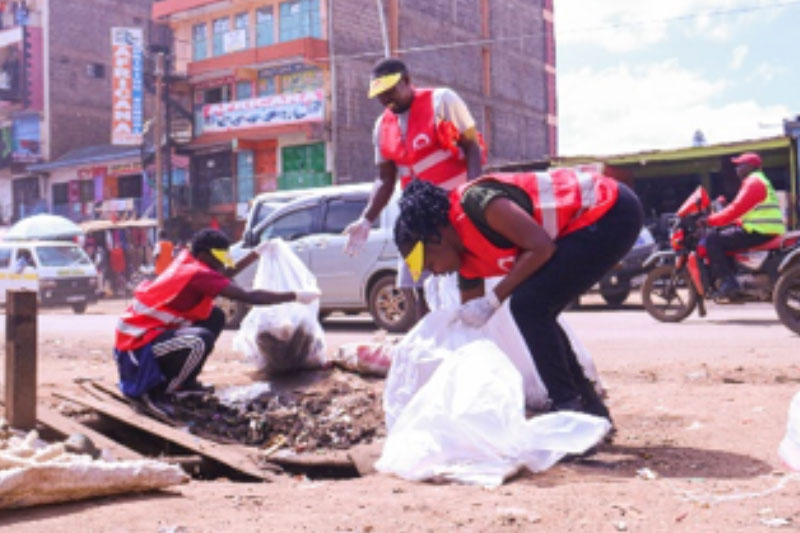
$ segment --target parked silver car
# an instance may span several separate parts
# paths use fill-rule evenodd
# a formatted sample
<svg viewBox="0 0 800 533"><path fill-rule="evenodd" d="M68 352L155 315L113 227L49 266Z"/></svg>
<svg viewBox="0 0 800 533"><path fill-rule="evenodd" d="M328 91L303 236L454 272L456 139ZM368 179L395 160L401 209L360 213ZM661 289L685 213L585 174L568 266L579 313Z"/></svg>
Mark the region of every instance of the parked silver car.
<svg viewBox="0 0 800 533"><path fill-rule="evenodd" d="M378 327L394 332L406 331L416 322L417 314L412 291L396 289L395 282L399 254L393 242L393 228L398 212L397 202L395 197L374 224L365 248L357 257L349 257L343 252L346 238L342 233L345 227L360 216L366 206L373 184L357 184L260 195L253 203L242 241L232 246L232 255L235 260L243 256L256 244L266 239L283 238L317 278L322 294L320 302L322 318L334 311L356 314L368 309ZM229 326L236 327L247 311L246 305L221 299L220 304L227 312ZM250 287L257 267L253 265L235 277L236 284Z"/></svg>

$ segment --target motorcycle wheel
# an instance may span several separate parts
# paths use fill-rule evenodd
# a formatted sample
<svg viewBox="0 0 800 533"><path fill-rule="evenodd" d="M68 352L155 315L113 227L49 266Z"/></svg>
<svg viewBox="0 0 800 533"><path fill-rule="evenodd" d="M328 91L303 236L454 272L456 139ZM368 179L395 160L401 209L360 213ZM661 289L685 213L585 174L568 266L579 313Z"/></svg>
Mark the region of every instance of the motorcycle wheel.
<svg viewBox="0 0 800 533"><path fill-rule="evenodd" d="M795 333L800 334L800 263L786 270L778 279L773 292L773 302L780 320L784 325Z"/></svg>
<svg viewBox="0 0 800 533"><path fill-rule="evenodd" d="M656 319L663 322L680 322L690 315L697 305L698 296L687 273L683 271L678 273L672 265L662 265L650 271L642 287L642 296L643 304L648 313Z"/></svg>

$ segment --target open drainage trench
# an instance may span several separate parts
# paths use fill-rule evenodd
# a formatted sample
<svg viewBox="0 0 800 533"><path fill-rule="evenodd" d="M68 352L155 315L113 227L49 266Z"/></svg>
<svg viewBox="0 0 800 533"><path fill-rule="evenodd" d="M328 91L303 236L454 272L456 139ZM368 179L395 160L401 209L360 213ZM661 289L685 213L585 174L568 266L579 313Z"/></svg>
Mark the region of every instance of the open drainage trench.
<svg viewBox="0 0 800 533"><path fill-rule="evenodd" d="M260 450L288 449L300 454L306 453L323 454L321 459L302 464L288 464L281 462L280 468L289 475L303 475L311 479L342 479L358 477L359 473L353 465L342 461L324 461L324 452L343 452L358 444L367 444L384 435L384 422L380 393L339 381L321 390L274 393L269 392L247 401L223 403L213 394L184 398L173 403L176 424L191 434L223 444L252 446L255 457ZM257 481L250 476L157 435L88 409L79 409L72 414L79 421L142 455L178 464L193 478L206 480L224 478L236 481ZM266 469L276 469L267 456L263 459Z"/></svg>

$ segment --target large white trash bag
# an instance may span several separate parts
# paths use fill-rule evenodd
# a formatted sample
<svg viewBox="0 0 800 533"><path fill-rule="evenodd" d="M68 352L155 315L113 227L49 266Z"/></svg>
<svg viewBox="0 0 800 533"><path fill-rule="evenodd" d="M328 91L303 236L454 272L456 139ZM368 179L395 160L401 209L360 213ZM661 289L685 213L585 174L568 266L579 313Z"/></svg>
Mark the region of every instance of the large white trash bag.
<svg viewBox="0 0 800 533"><path fill-rule="evenodd" d="M800 470L800 391L794 397L790 405L788 417L787 432L779 447L779 455L788 466L795 470Z"/></svg>
<svg viewBox="0 0 800 533"><path fill-rule="evenodd" d="M548 393L533 362L532 357L513 317L507 299L486 325L481 338L487 337L494 341L498 346L511 360L522 375L527 405L534 409L544 409L548 404ZM457 309L460 305L460 294L457 284L457 273L440 276L430 276L425 283L425 297L431 310ZM596 368L588 351L575 335L563 316L559 316L558 321L568 337L578 360L587 378L596 385L598 393L602 393L602 388ZM486 290L492 290L502 278L497 277L485 279Z"/></svg>
<svg viewBox="0 0 800 533"><path fill-rule="evenodd" d="M605 418L570 412L545 414L526 421L522 375L492 340L477 340L483 333L465 326L456 320L456 311L431 311L396 348L384 396L388 431L381 458L375 466L378 470L412 480L443 479L495 487L524 466L535 472L547 469L568 453L582 453L598 443L611 427Z"/></svg>
<svg viewBox="0 0 800 533"><path fill-rule="evenodd" d="M244 318L233 340L233 349L239 352L260 371L269 376L301 369L319 368L327 365L324 333L318 319L319 301L308 304L293 302L274 305L253 307ZM302 290L319 290L316 278L283 240L277 239L269 249L260 257L252 288L280 292L288 292Z"/></svg>

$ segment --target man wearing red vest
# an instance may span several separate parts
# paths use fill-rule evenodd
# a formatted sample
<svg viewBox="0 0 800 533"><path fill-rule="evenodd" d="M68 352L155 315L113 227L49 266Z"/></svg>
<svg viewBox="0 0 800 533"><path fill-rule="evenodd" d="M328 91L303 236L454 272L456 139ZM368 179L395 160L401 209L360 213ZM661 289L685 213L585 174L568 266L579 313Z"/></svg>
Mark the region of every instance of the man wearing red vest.
<svg viewBox="0 0 800 533"><path fill-rule="evenodd" d="M391 58L380 61L373 69L368 96L379 100L386 110L377 119L374 130L375 160L379 170L379 179L368 204L361 217L344 230L348 237L346 252L350 255L358 254L366 242L371 227L393 195L398 178L404 189L414 178L428 181L448 191L480 175L485 152L480 134L476 130L474 119L463 100L449 88L424 89L412 86L406 65L400 60ZM405 265L399 264L398 269L398 287L422 286L412 280Z"/></svg>
<svg viewBox="0 0 800 533"><path fill-rule="evenodd" d="M220 296L254 305L269 305L292 301L309 303L320 295L315 292L291 292L279 293L261 290L246 290L232 283L230 279L253 262L270 247L270 242L266 241L234 265L229 256L230 241L222 232L206 228L193 237L191 249L182 251L163 273L151 282L144 282L137 287L132 304L128 306L117 324L114 354L120 377L120 388L127 397L138 399L151 411L162 416L170 416L170 396L176 393L206 390L196 379L224 326L224 313L214 305L214 298Z"/></svg>

